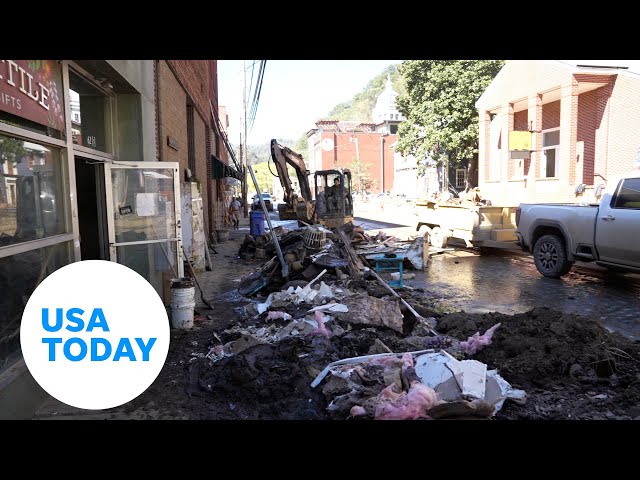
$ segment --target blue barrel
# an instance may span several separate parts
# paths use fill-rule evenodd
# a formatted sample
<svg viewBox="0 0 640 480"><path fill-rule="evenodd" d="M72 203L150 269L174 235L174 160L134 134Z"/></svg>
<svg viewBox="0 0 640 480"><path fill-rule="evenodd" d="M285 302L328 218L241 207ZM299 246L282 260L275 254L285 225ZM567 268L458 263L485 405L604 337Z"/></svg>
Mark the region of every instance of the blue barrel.
<svg viewBox="0 0 640 480"><path fill-rule="evenodd" d="M264 213L260 210L254 210L250 212L250 234L256 236L265 234L264 219Z"/></svg>

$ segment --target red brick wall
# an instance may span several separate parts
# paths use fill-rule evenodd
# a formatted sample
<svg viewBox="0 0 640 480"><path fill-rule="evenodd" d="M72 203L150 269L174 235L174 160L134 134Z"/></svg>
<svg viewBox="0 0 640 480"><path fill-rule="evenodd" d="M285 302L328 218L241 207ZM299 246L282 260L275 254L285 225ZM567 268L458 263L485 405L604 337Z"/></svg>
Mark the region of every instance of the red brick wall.
<svg viewBox="0 0 640 480"><path fill-rule="evenodd" d="M546 129L556 128L560 126L560 100L542 105L542 130L548 130ZM559 140L562 142L562 139Z"/></svg>
<svg viewBox="0 0 640 480"><path fill-rule="evenodd" d="M180 182L184 181L184 172L188 165L186 95L180 84L169 67L166 61L159 61L159 73L160 109L161 113L160 124L160 140L162 144L160 161L178 161L180 165ZM179 150L177 151L167 145L168 135L179 142Z"/></svg>
<svg viewBox="0 0 640 480"><path fill-rule="evenodd" d="M594 178L594 169L596 142L596 129L600 128L603 112L604 114L604 105L599 104L599 94L598 90L593 90L579 95L578 104L578 114L577 141L584 143L582 183L589 185L593 184ZM580 171L576 173L580 176Z"/></svg>
<svg viewBox="0 0 640 480"><path fill-rule="evenodd" d="M159 87L161 112L161 141L163 142L161 160L176 160L180 162L182 180L187 165L186 106L188 97L195 107L194 124L196 167L193 173L200 181L206 225L210 225L212 212L208 199L217 197L216 186L212 178L212 165L210 160L212 151L211 130L211 101L214 109L218 109L217 92L217 60L169 60L160 62L160 83ZM180 142L180 148L178 152L166 146L168 134Z"/></svg>
<svg viewBox="0 0 640 480"><path fill-rule="evenodd" d="M516 112L514 114L514 131L529 131L528 118L528 113L527 109L522 111Z"/></svg>
<svg viewBox="0 0 640 480"><path fill-rule="evenodd" d="M211 80L210 82L211 69L210 60L168 60L176 72L178 78L193 101L201 117L209 124L210 110L209 102L211 95Z"/></svg>
<svg viewBox="0 0 640 480"><path fill-rule="evenodd" d="M356 142L350 142L350 137L358 138L358 148L361 161L369 166L367 172L375 182L372 192L377 193L382 192L382 186L380 138L381 133L345 133L323 132L322 139L329 138L334 142L334 148L330 151L322 151L322 169L345 168L350 168L353 161L356 157ZM396 142L398 136L389 134L384 137L384 189L389 191L393 188L394 172L394 150L389 146Z"/></svg>

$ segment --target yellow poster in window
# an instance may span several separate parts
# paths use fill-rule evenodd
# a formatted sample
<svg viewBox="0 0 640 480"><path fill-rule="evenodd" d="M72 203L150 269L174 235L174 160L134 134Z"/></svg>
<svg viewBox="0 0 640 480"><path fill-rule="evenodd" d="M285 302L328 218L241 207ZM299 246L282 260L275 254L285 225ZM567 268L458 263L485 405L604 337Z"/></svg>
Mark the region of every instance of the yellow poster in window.
<svg viewBox="0 0 640 480"><path fill-rule="evenodd" d="M532 133L528 131L510 131L509 134L509 151L520 150L524 150L528 151L532 150Z"/></svg>

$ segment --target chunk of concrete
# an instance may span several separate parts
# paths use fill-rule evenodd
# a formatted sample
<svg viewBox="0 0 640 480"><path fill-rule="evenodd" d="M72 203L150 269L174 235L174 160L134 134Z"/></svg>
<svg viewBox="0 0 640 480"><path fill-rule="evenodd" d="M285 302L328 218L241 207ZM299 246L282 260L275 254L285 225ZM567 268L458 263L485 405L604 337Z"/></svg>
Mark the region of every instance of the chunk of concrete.
<svg viewBox="0 0 640 480"><path fill-rule="evenodd" d="M388 347L380 340L376 338L373 345L372 345L367 353L367 355L377 354L384 353L392 353L392 350Z"/></svg>
<svg viewBox="0 0 640 480"><path fill-rule="evenodd" d="M386 327L402 333L403 323L403 317L399 306L399 302L397 298L388 298L383 300L364 294L354 294L342 300L347 306L349 310L349 315L342 314L339 318L352 324L361 324Z"/></svg>

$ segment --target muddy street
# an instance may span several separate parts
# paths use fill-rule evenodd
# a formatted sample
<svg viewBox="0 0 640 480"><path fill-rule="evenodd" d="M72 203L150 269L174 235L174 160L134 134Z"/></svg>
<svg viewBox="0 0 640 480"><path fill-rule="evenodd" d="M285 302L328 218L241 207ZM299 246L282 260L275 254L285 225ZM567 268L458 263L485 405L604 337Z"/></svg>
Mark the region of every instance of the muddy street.
<svg viewBox="0 0 640 480"><path fill-rule="evenodd" d="M469 250L456 249L432 256L426 271L406 270L416 276L405 281L407 288L399 290L401 297L418 311L418 318L365 270L360 280L328 272L312 289L300 280L295 289L275 284L253 294L240 295L237 288L267 260L241 257L242 245L247 245L248 226L242 225L228 240L215 246L214 270L198 275L206 298L215 308L210 311L197 296L195 324L190 330L172 329L169 354L161 374L144 394L119 408L100 412L73 410L52 401L35 416L41 419L74 418L138 419L317 420L492 418L497 420L566 419L632 420L640 417L640 345L632 316L638 285L633 277L613 276L579 267L562 281L541 278L529 258L502 252L485 256ZM486 372L486 393L471 398L452 394L453 377L442 383L430 383L424 365L446 361L452 372L464 365ZM275 215L273 227L296 228L295 224L278 222ZM283 233L282 242L288 244L296 233ZM339 364L357 357L356 365ZM381 222L370 222L372 227L383 228ZM295 241L288 248L298 252ZM619 289L615 281L629 286Z"/></svg>
<svg viewBox="0 0 640 480"><path fill-rule="evenodd" d="M416 272L416 277L405 282L409 286L424 289L425 297L435 302L445 311L463 311L471 313L499 312L508 314L521 313L536 307L552 307L562 312L580 315L599 321L604 327L636 340L640 338L640 275L625 273L613 273L592 263L576 262L570 273L560 279L545 278L536 270L532 257L518 249L508 250L493 249L482 255L477 250L465 248L455 240L451 240L448 246L451 250L431 256L427 269L423 272ZM396 223L389 223L393 215L385 214L370 215L376 219L359 217L354 220L368 231L382 230L398 236L415 235L415 220L394 210L400 220Z"/></svg>
<svg viewBox="0 0 640 480"><path fill-rule="evenodd" d="M536 307L551 307L562 312L585 316L598 321L609 330L618 332L632 339L640 339L640 276L632 274L616 274L599 267L585 264L577 264L570 273L561 279L552 279L541 276L536 269L530 256L496 250L493 254L484 255L465 249L458 249L454 251L432 256L427 271L418 273L415 279L406 281L410 286L425 288L425 295L436 300L445 308L473 313L495 312L508 313L521 313Z"/></svg>

